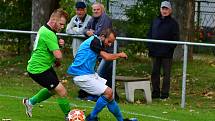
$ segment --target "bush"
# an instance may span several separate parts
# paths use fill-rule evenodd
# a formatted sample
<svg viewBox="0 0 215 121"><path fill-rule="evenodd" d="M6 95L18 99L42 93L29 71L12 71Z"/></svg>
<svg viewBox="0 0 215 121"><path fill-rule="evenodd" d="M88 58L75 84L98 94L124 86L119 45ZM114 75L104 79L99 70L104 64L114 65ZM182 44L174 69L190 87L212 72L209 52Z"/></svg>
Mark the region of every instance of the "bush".
<svg viewBox="0 0 215 121"><path fill-rule="evenodd" d="M27 0L4 0L0 1L0 25L2 29L22 30L31 30L31 1ZM8 50L16 53L20 53L20 50L25 50L25 52L29 49L25 47L29 45L30 40L30 36L28 36L21 34L10 34L0 33L1 41L0 39L0 44L6 47L3 47Z"/></svg>
<svg viewBox="0 0 215 121"><path fill-rule="evenodd" d="M128 20L124 21L114 21L113 23L121 35L129 37L140 38L146 38L146 35L149 30L150 24L152 21L159 13L160 4L161 0L154 1L146 0L137 0L137 3L134 5L130 7L125 6L125 14L128 18ZM132 55L133 54L141 53L145 53L146 51L145 43L144 45L143 42L130 42L126 48L127 48L127 52Z"/></svg>

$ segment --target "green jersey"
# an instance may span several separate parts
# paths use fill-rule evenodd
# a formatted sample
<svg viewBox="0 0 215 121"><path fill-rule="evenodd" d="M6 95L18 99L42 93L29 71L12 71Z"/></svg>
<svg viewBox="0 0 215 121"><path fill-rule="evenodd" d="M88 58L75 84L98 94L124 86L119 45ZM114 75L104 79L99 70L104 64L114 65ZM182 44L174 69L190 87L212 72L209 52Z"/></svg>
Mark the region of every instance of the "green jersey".
<svg viewBox="0 0 215 121"><path fill-rule="evenodd" d="M55 61L55 56L54 58L53 51L55 50L59 50L58 40L55 32L51 30L51 29L49 26L45 25L41 27L38 32L37 35L36 39L34 43L34 46L31 58L30 59L28 62L27 71L33 74L38 74L43 72L49 69L53 65Z"/></svg>

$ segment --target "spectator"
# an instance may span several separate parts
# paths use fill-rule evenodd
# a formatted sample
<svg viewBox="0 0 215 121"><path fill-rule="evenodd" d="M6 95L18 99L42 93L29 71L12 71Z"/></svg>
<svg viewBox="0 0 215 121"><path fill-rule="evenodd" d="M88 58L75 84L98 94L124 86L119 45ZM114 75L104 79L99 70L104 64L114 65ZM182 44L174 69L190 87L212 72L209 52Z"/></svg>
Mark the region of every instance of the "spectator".
<svg viewBox="0 0 215 121"><path fill-rule="evenodd" d="M66 31L66 33L70 34L79 35L83 35L83 33L86 27L88 22L91 18L91 16L87 14L86 4L83 2L77 2L75 6L76 8L76 15L72 18L70 22L67 26ZM73 38L72 45L73 52L73 56L75 57L77 50L80 45L83 41L83 39L79 38Z"/></svg>
<svg viewBox="0 0 215 121"><path fill-rule="evenodd" d="M112 28L112 22L110 18L109 18L105 12L105 9L103 4L99 3L95 3L92 5L92 9L93 15L89 22L88 21L87 27L84 33L87 37L91 36L95 34L95 35L99 35L103 29L104 30L106 28Z"/></svg>
<svg viewBox="0 0 215 121"><path fill-rule="evenodd" d="M148 43L149 53L149 55L152 59L152 65L153 63L151 78L153 91L152 92L152 98L158 98L165 99L169 97L170 83L170 77L172 61L174 50L176 46L175 44L152 43ZM179 39L179 28L178 24L171 16L172 12L172 8L170 2L164 0L161 4L160 12L160 16L153 20L148 36L149 39L167 40L178 41ZM163 68L163 81L162 88L160 91L160 78L161 68Z"/></svg>

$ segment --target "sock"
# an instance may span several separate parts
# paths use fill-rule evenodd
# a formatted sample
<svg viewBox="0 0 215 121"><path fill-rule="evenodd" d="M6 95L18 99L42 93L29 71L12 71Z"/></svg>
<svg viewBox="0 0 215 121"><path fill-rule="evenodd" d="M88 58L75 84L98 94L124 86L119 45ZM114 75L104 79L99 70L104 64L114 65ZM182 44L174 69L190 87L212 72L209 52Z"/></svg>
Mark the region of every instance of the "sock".
<svg viewBox="0 0 215 121"><path fill-rule="evenodd" d="M37 103L39 103L51 97L53 94L49 92L50 91L46 88L41 89L36 95L35 95L29 99L29 104L34 105Z"/></svg>
<svg viewBox="0 0 215 121"><path fill-rule="evenodd" d="M91 117L92 118L93 118L97 117L98 113L102 111L102 110L108 103L108 99L104 96L103 95L99 97L93 110L90 115Z"/></svg>
<svg viewBox="0 0 215 121"><path fill-rule="evenodd" d="M62 97L60 98L58 98L57 101L61 109L65 115L69 115L68 114L70 111L70 107L68 99L65 97L64 98Z"/></svg>
<svg viewBox="0 0 215 121"><path fill-rule="evenodd" d="M123 117L120 110L118 105L115 100L113 100L107 104L107 106L110 112L116 117L117 121L123 121Z"/></svg>

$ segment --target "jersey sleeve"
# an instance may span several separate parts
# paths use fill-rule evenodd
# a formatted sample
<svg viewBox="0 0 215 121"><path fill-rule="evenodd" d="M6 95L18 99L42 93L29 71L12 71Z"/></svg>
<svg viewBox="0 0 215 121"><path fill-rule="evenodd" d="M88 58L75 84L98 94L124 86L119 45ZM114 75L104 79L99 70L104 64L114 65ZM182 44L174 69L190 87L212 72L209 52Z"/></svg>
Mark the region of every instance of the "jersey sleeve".
<svg viewBox="0 0 215 121"><path fill-rule="evenodd" d="M91 50L92 50L99 55L100 53L100 51L104 51L104 48L101 42L98 38L95 37L92 41L90 45Z"/></svg>
<svg viewBox="0 0 215 121"><path fill-rule="evenodd" d="M60 49L58 44L58 39L57 39L57 36L55 34L51 34L46 36L45 42L47 46L50 51L59 50ZM51 36L52 35L52 36Z"/></svg>

